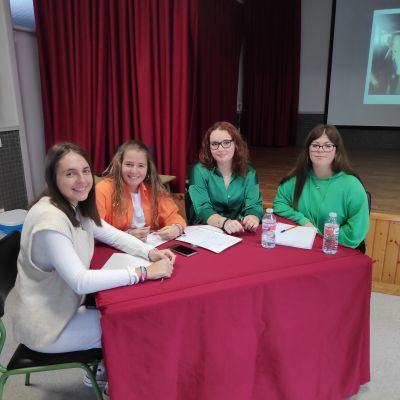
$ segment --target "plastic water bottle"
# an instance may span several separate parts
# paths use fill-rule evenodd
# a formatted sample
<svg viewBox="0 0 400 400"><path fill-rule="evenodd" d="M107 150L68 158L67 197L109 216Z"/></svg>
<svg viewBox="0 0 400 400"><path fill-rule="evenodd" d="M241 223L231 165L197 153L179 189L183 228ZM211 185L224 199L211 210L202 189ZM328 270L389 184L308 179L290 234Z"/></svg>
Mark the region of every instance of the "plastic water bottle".
<svg viewBox="0 0 400 400"><path fill-rule="evenodd" d="M273 213L273 208L268 208L263 216L262 221L262 225L261 244L263 248L275 248L275 235L276 223L276 219Z"/></svg>
<svg viewBox="0 0 400 400"><path fill-rule="evenodd" d="M330 212L328 218L325 223L324 228L323 248L323 252L327 254L335 254L337 251L338 245L339 229L339 225L337 221L337 214L334 212Z"/></svg>

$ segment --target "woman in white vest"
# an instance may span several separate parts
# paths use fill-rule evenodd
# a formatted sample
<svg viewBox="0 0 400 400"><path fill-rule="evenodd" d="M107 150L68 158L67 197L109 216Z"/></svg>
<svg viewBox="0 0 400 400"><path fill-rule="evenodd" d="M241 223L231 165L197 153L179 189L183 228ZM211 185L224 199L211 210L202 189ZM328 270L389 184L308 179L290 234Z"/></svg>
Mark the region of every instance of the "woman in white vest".
<svg viewBox="0 0 400 400"><path fill-rule="evenodd" d="M98 310L85 308L82 304L86 294L121 286L136 284L145 279L169 278L172 274L175 257L169 250L159 250L148 245L134 237L109 225L100 219L95 202L94 178L88 158L84 151L76 145L68 143L59 143L50 149L47 156L45 169L47 188L45 192L29 211L24 224L21 239L21 248L18 260L18 274L15 287L10 298L14 298L12 311L15 339L34 350L50 353L55 352L67 352L101 347L101 338L100 315ZM127 253L143 257L154 262L147 267L147 276L140 266L128 265L117 270L89 270L94 248L94 238Z"/></svg>

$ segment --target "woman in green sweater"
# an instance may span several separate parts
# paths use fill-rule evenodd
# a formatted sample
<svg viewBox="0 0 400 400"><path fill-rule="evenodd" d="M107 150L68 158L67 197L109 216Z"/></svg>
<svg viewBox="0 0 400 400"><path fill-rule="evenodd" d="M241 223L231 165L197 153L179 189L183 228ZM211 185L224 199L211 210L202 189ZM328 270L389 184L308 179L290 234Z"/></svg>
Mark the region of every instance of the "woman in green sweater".
<svg viewBox="0 0 400 400"><path fill-rule="evenodd" d="M296 165L280 183L274 202L274 212L303 226L315 226L320 234L323 234L325 220L326 220L330 211L336 212L340 226L339 243L349 247L356 248L364 240L369 228L369 208L366 192L360 179L350 166L340 133L335 126L321 124L311 130L306 140L304 148L299 157Z"/></svg>
<svg viewBox="0 0 400 400"><path fill-rule="evenodd" d="M193 167L188 191L192 202L192 214L189 218L192 223L203 224L205 223L222 229L229 234L246 231L256 231L262 217L262 202L256 172L249 164L249 154L247 145L238 131L233 125L227 122L217 122L208 129L203 139L199 157L200 162Z"/></svg>

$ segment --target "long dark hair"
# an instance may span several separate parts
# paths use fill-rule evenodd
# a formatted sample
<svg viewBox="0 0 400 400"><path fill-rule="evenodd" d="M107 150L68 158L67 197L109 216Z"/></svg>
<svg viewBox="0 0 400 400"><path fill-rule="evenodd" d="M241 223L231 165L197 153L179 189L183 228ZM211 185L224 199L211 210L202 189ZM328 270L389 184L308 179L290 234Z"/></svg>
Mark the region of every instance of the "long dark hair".
<svg viewBox="0 0 400 400"><path fill-rule="evenodd" d="M229 122L222 121L214 124L207 130L203 138L199 158L200 163L208 169L215 167L216 163L212 155L210 148L210 139L211 133L215 130L222 130L227 131L234 141L235 146L235 150L232 162L232 173L237 176L244 176L247 174L249 161L249 153L247 144L238 130Z"/></svg>
<svg viewBox="0 0 400 400"><path fill-rule="evenodd" d="M312 142L320 137L325 133L329 139L336 147L336 152L335 157L331 164L331 168L334 173L341 171L354 176L362 183L360 178L350 165L341 135L336 127L332 125L323 124L319 124L310 131L306 139L302 150L298 157L295 167L282 179L281 184L293 177L296 177L296 182L292 208L297 209L298 202L308 175L310 169L312 169L312 163L309 156L309 149Z"/></svg>
<svg viewBox="0 0 400 400"><path fill-rule="evenodd" d="M45 166L45 179L47 187L46 188L41 196L49 196L52 203L67 215L73 226L78 227L80 226L80 222L76 217L76 213L74 208L62 194L57 185L57 180L56 176L58 164L61 158L67 154L73 152L83 157L90 166L93 182L92 188L90 190L86 200L79 202L78 206L81 215L92 219L96 225L101 226L101 219L98 212L95 199L94 177L91 163L85 151L77 145L67 142L64 142L53 145L49 150L46 157Z"/></svg>
<svg viewBox="0 0 400 400"><path fill-rule="evenodd" d="M125 154L128 150L134 150L143 152L146 156L147 162L147 173L143 182L150 191L151 195L152 225L158 227L158 200L159 196L168 196L168 194L160 179L149 148L140 141L132 140L125 143L119 147L111 162L103 174L106 178L110 178L114 181L116 189L113 194L113 208L116 215L121 216L126 210L126 201L124 193L124 183L122 175L122 166Z"/></svg>

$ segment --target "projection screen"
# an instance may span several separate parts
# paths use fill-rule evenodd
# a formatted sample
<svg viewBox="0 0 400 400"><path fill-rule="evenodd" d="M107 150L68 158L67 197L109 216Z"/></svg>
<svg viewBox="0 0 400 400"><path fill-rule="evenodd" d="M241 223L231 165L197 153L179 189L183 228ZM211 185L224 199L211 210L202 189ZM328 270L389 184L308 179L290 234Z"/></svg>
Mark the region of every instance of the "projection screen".
<svg viewBox="0 0 400 400"><path fill-rule="evenodd" d="M330 80L328 84L327 119L328 123L347 126L369 126L396 127L400 126L400 0L336 0L334 7L334 19L333 40L330 69Z"/></svg>

